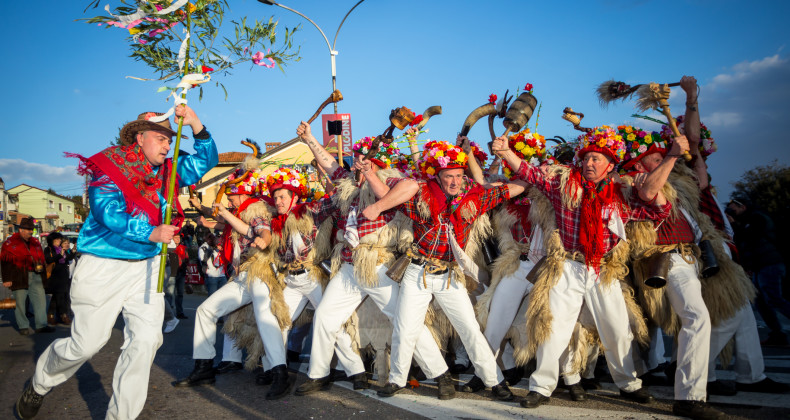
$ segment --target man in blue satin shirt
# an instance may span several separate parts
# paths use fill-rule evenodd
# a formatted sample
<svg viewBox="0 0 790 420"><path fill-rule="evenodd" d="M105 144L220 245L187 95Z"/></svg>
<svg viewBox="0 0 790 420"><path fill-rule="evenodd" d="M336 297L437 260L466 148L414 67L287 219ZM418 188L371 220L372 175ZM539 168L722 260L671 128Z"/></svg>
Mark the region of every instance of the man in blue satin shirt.
<svg viewBox="0 0 790 420"><path fill-rule="evenodd" d="M173 161L168 158L174 133L168 119L157 113L147 112L125 125L120 132L120 146L113 146L88 158L72 155L81 159L80 172L92 176L89 188L90 212L80 233L77 249L83 254L74 271L71 295L74 318L70 337L54 341L43 353L37 363L34 375L17 402L16 411L22 419L35 417L42 403L44 395L71 376L107 343L119 312L123 314L125 340L113 378L113 393L107 412L107 419L133 419L142 411L146 399L150 369L156 352L162 343L163 294L156 292L160 259L158 255L162 243L169 243L182 221L181 212L174 209L174 223L167 225L163 224L166 203L165 196ZM219 161L215 143L192 109L185 105L179 105L174 112L193 132L195 154L178 159L177 171L179 187L193 184Z"/></svg>

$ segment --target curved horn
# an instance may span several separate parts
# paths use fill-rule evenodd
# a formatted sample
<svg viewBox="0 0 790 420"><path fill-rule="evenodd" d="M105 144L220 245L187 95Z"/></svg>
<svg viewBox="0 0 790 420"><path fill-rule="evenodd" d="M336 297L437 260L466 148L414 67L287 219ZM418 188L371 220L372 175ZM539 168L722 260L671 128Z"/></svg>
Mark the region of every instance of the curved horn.
<svg viewBox="0 0 790 420"><path fill-rule="evenodd" d="M584 113L574 112L570 107L566 107L563 111L562 119L570 122L576 130L583 132L591 132L592 130L591 128L581 127L580 125L581 121L584 117Z"/></svg>
<svg viewBox="0 0 790 420"><path fill-rule="evenodd" d="M330 96L320 105L314 114L310 118L306 123L311 124L315 120L320 113L327 105L331 103L335 103L343 100L343 96L339 90L334 90Z"/></svg>
<svg viewBox="0 0 790 420"><path fill-rule="evenodd" d="M555 136L554 138L548 138L545 140L550 141L551 141L559 145L567 143L567 142L563 137L559 136Z"/></svg>
<svg viewBox="0 0 790 420"><path fill-rule="evenodd" d="M461 136L467 136L470 130L475 124L478 120L485 116L490 115L496 115L498 111L497 110L495 105L489 103L478 107L471 112L467 117L464 122L461 130L459 134Z"/></svg>
<svg viewBox="0 0 790 420"><path fill-rule="evenodd" d="M422 117L422 121L416 125L417 132L418 131L425 127L429 119L433 116L442 114L442 107L437 105L438 106L432 106L428 108L423 112Z"/></svg>

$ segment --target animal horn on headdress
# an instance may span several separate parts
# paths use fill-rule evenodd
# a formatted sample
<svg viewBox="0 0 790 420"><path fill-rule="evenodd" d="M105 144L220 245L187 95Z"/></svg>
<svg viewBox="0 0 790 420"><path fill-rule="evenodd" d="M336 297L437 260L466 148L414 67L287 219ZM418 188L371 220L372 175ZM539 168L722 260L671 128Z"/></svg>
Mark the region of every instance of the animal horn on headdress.
<svg viewBox="0 0 790 420"><path fill-rule="evenodd" d="M417 132L424 128L428 121L432 116L442 114L442 107L437 105L436 106L432 106L428 108L423 112L422 116L422 120L416 126Z"/></svg>

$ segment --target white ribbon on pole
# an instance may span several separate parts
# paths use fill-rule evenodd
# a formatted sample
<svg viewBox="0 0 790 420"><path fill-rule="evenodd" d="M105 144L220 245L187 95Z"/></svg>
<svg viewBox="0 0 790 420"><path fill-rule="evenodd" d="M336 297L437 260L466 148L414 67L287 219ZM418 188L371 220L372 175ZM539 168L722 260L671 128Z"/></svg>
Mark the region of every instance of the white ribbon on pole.
<svg viewBox="0 0 790 420"><path fill-rule="evenodd" d="M173 90L170 95L174 97L174 105L164 114L160 116L150 118L149 121L156 122L164 121L174 114L175 107L181 104L187 104L187 101L185 97L186 92L193 87L193 85L201 84L210 81L210 74L192 73L184 76L176 87L176 89L180 89L180 91Z"/></svg>
<svg viewBox="0 0 790 420"><path fill-rule="evenodd" d="M149 13L145 12L139 6L136 12L128 15L115 15L111 13L109 3L105 7L105 11L111 16L116 19L125 26L134 21L145 17L149 15ZM189 0L177 0L170 5L169 7L156 12L150 13L157 15L167 14L183 7Z"/></svg>

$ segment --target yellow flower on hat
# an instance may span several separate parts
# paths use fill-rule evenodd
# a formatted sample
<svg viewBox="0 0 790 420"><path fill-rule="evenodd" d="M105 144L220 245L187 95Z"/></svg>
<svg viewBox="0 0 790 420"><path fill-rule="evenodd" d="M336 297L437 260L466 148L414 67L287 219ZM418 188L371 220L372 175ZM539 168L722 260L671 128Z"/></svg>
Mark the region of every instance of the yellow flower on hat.
<svg viewBox="0 0 790 420"><path fill-rule="evenodd" d="M631 133L633 132L633 128L631 126L627 126L625 129L625 132L630 134Z"/></svg>
<svg viewBox="0 0 790 420"><path fill-rule="evenodd" d="M436 174L435 173L435 169L432 167L427 167L425 170L426 173L430 175Z"/></svg>
<svg viewBox="0 0 790 420"><path fill-rule="evenodd" d="M514 147L516 148L514 149L521 151L526 146L524 142L517 142Z"/></svg>
<svg viewBox="0 0 790 420"><path fill-rule="evenodd" d="M435 157L440 157L444 156L444 152L442 150L438 150L435 155Z"/></svg>
<svg viewBox="0 0 790 420"><path fill-rule="evenodd" d="M465 162L467 156L465 152L459 152L457 156L457 161L461 162Z"/></svg>
<svg viewBox="0 0 790 420"><path fill-rule="evenodd" d="M653 137L649 134L644 137L645 144L651 144L653 142L652 138Z"/></svg>
<svg viewBox="0 0 790 420"><path fill-rule="evenodd" d="M635 134L631 133L629 135L628 133L627 139L628 141L632 141L636 138Z"/></svg>

